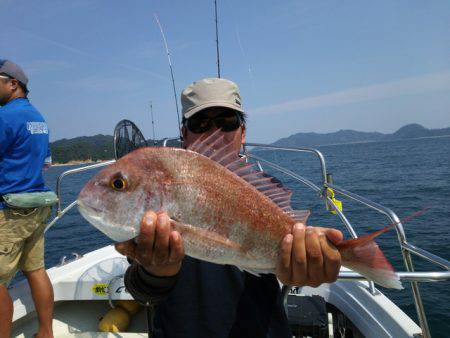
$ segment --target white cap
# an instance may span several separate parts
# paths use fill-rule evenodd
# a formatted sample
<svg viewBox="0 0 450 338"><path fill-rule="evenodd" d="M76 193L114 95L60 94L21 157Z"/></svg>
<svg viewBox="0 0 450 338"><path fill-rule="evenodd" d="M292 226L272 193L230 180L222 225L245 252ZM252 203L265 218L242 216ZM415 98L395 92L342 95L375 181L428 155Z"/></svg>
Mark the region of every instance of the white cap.
<svg viewBox="0 0 450 338"><path fill-rule="evenodd" d="M244 113L241 102L241 98L238 86L232 81L221 78L207 78L192 83L186 87L181 94L182 110L183 115L186 119L191 117L196 113L204 109L211 107L225 107Z"/></svg>

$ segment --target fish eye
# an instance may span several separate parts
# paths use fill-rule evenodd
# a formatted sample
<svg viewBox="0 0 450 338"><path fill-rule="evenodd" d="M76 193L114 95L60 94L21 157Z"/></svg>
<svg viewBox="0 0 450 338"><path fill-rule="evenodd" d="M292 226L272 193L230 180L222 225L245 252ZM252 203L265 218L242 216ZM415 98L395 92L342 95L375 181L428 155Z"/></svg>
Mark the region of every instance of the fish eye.
<svg viewBox="0 0 450 338"><path fill-rule="evenodd" d="M120 178L115 178L111 180L111 186L114 190L119 191L124 191L127 187L127 182L124 178L118 177Z"/></svg>

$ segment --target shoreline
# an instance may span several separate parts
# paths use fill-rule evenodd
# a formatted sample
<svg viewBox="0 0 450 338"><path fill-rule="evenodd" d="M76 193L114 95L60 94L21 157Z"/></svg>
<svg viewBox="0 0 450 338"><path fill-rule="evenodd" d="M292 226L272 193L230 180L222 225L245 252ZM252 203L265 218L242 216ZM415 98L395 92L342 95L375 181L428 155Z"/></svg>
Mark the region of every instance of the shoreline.
<svg viewBox="0 0 450 338"><path fill-rule="evenodd" d="M60 163L56 162L51 164L51 167L69 166L73 166L87 164L85 165L92 164L103 163L111 160L110 158L109 160L105 160L93 161L89 160L81 161L70 161L66 163Z"/></svg>
<svg viewBox="0 0 450 338"><path fill-rule="evenodd" d="M291 147L319 147L332 146L347 145L356 144L375 143L390 142L405 141L412 140L427 139L442 138L446 138L450 137L450 135L439 135L437 136L428 136L409 138L380 140L367 140L348 142L338 143L318 144L308 145L304 145L288 146ZM274 145L273 143L272 143L268 145ZM283 147L282 144L281 147Z"/></svg>

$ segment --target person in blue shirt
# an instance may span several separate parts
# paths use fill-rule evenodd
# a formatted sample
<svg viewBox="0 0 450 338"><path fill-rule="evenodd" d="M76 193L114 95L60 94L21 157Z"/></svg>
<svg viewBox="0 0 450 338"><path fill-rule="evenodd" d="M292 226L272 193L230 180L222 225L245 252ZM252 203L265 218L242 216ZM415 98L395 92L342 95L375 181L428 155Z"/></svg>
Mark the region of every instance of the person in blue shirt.
<svg viewBox="0 0 450 338"><path fill-rule="evenodd" d="M48 127L42 115L32 106L27 97L28 93L28 78L19 66L8 60L0 60L0 338L10 337L13 311L13 304L7 290L7 286L18 270L22 270L29 283L39 322L39 327L36 337L43 338L52 338L53 296L53 289L44 266L44 239L45 221L50 216L51 208L47 207L24 209L9 208L1 197L7 194L45 191L49 191L44 182L42 172L51 162Z"/></svg>

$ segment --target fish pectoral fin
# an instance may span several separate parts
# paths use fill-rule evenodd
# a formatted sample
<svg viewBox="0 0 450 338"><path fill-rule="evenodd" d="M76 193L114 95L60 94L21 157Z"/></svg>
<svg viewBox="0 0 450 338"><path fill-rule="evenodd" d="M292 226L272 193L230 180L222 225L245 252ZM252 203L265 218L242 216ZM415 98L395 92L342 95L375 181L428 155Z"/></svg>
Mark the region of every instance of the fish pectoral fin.
<svg viewBox="0 0 450 338"><path fill-rule="evenodd" d="M193 241L193 240L198 241L205 243L208 243L208 245L215 245L224 248L231 249L234 251L242 251L242 247L240 244L233 241L215 232L211 231L188 224L185 224L171 219L171 224L173 229L179 232L184 240Z"/></svg>

